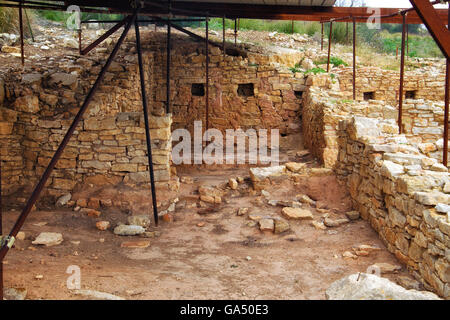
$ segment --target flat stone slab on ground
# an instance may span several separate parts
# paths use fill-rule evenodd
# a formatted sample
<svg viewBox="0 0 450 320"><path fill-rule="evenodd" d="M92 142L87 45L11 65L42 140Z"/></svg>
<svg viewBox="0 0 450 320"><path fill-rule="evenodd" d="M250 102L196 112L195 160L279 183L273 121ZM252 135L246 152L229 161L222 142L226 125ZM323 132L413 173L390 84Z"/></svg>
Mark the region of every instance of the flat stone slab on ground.
<svg viewBox="0 0 450 320"><path fill-rule="evenodd" d="M300 220L313 219L313 215L311 211L305 209L297 208L286 207L282 209L282 214L289 219L295 219Z"/></svg>
<svg viewBox="0 0 450 320"><path fill-rule="evenodd" d="M430 292L411 290L407 290L385 278L374 275L362 273L360 274L353 274L336 281L327 289L325 295L328 300L441 300L438 296Z"/></svg>
<svg viewBox="0 0 450 320"><path fill-rule="evenodd" d="M130 236L143 234L145 231L145 230L142 226L132 225L118 225L114 230L114 234L124 236Z"/></svg>
<svg viewBox="0 0 450 320"><path fill-rule="evenodd" d="M48 232L44 232L40 234L39 234L37 238L31 244L38 245L53 246L58 245L63 242L63 238L62 234L58 233Z"/></svg>
<svg viewBox="0 0 450 320"><path fill-rule="evenodd" d="M401 266L397 265L393 265L388 263L376 263L372 265L371 264L372 269L377 270L378 268L382 274L389 273L393 273L398 271L401 270Z"/></svg>
<svg viewBox="0 0 450 320"><path fill-rule="evenodd" d="M121 247L124 248L146 248L150 246L150 241L140 240L142 241L133 241L125 242L121 243Z"/></svg>

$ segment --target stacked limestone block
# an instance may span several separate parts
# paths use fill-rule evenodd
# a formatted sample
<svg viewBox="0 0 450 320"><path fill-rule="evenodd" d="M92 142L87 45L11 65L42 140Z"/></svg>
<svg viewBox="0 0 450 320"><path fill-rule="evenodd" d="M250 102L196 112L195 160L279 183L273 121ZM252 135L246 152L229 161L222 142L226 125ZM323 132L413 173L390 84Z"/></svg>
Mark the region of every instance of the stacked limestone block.
<svg viewBox="0 0 450 320"><path fill-rule="evenodd" d="M37 63L24 71L20 69L6 73L1 86L0 138L2 142L2 158L4 166L2 184L4 190L13 190L21 187L32 188L41 176L68 129L104 63L103 59L81 58L77 57ZM68 193L85 184L113 184L123 183L134 185L149 182L147 151L136 55L128 52L135 47L126 42L123 51L111 65L99 89L56 166L44 190L45 195L57 196ZM171 128L172 117L163 113L152 112L149 118L152 139L153 161L157 186L163 188L173 188L173 182L170 178ZM150 91L153 74L153 55L147 51L143 53L147 90Z"/></svg>
<svg viewBox="0 0 450 320"><path fill-rule="evenodd" d="M224 56L220 48L210 46L209 81L209 126L223 131L227 129L279 129L281 134L290 134L300 131L300 123L302 94L306 89L307 78L303 72L293 73L289 68L300 62L304 54L300 52L274 55L237 50L235 55L228 55ZM176 39L176 45L172 50L172 61L171 78L172 90L171 94L173 113L173 129L186 128L193 132L194 121L202 121L205 127L206 107L206 70L206 59L204 45ZM165 40L156 36L149 39L155 54L154 91L153 102L154 107L161 109L165 107L166 91L165 51L160 49ZM203 85L204 93L199 95L192 92L192 84ZM244 96L239 88L240 85L253 85L253 89Z"/></svg>
<svg viewBox="0 0 450 320"><path fill-rule="evenodd" d="M386 70L376 67L362 67L357 69L356 80L356 86L357 100L364 100L364 92L374 92L374 99L385 101L390 104L397 105L399 96L399 81L400 77L398 71ZM416 99L422 99L432 101L443 101L445 94L445 67L443 66L438 69L429 67L405 72L404 85L404 98L407 91L413 91ZM346 98L351 98L353 90L353 69L350 67L340 69L337 73L339 76L341 91L346 93Z"/></svg>
<svg viewBox="0 0 450 320"><path fill-rule="evenodd" d="M357 117L339 122L339 151L336 171L349 188L354 204L363 218L367 220L378 233L390 251L394 253L399 260L406 264L411 273L426 286L446 298L450 298L450 266L449 262L450 238L450 176L446 167L440 165L437 161L422 154L419 149L408 143L405 136L392 134L396 126L395 120L386 121Z"/></svg>
<svg viewBox="0 0 450 320"><path fill-rule="evenodd" d="M315 87L310 87L305 95L303 106L303 129L305 143L312 153L322 161L326 167L331 168L336 164L338 145L337 140L338 122L353 115L377 119L390 119L398 121L398 109L382 101L355 101L344 99L345 94ZM409 99L405 101L402 115L403 131L408 139L418 145L421 151L428 156L437 160L442 161L444 117L444 103ZM393 132L398 132L398 126Z"/></svg>
<svg viewBox="0 0 450 320"><path fill-rule="evenodd" d="M19 185L19 182L23 174L23 157L22 148L20 144L22 137L14 132L14 127L17 120L17 112L4 107L3 104L5 97L5 90L3 80L0 79L0 153L2 182L2 193L7 195L17 190Z"/></svg>
<svg viewBox="0 0 450 320"><path fill-rule="evenodd" d="M303 106L303 117L302 115L304 140L305 146L328 168L333 168L337 160L338 148L338 127L339 121L347 118L351 115L356 115L367 116L373 118L395 119L397 115L396 109L380 101L362 102L357 103L343 99L342 93L325 90L311 86L305 95Z"/></svg>

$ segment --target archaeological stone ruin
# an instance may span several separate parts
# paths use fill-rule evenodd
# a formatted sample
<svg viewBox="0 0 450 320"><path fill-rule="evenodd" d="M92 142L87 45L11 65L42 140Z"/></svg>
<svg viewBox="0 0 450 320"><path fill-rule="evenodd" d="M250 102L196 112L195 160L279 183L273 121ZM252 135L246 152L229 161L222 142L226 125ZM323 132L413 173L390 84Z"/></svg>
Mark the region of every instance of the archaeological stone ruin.
<svg viewBox="0 0 450 320"><path fill-rule="evenodd" d="M121 255L134 262L166 260L190 245L204 268L236 269L257 259L239 252L239 259L208 262L214 254L201 255L219 242L263 250L280 239L292 246L306 247L320 256L302 234L309 234L312 244L320 236L336 237L336 254L328 253L326 265L339 261L349 269L330 274L327 284L342 278L320 294L329 299L379 297L377 292L361 293L353 287L357 261L368 261L384 274L400 274L406 279L401 287L364 274L361 287L369 281L409 299L450 299L450 175L444 157L447 142L444 138L446 85L445 63L443 59L417 59L404 74L402 110L399 117L399 71L366 65L357 66L354 100L352 55L341 53L346 64L331 67L329 72L314 72L328 56L316 38L294 35L288 39L295 49L229 40L224 51L219 32L209 33L215 44L205 48L205 43L180 32L171 35L169 84L167 65L167 33L159 27L150 25L142 27L139 39L133 28L123 40L116 34L86 55L80 55L75 43L65 41L58 55L30 53L23 68L12 44L3 45L0 61L0 106L1 194L4 210L13 217L30 203L34 189L47 169L111 53L116 54L92 100L74 131L30 212L49 214L53 222L35 222L16 242L16 254L32 254L41 248L71 246L67 252L46 254L52 257L87 256L93 264L102 261L102 254L113 256L120 250L137 249ZM174 151L179 141L177 131L185 129L191 137L197 136L196 124L226 138L228 130L242 131L245 143L238 162L200 162L176 163ZM269 156L279 155L278 163L244 161L258 148L267 147ZM83 256L82 246L89 237L97 245L110 242L118 247L103 252L99 249ZM374 232L381 245L359 244L356 226L359 222L361 232ZM200 146L188 140L189 151L221 145L217 140L207 140L200 130ZM94 40L105 31L85 28L83 39ZM175 272L179 265L169 263L167 274L181 280L186 274ZM298 250L283 244L277 257L290 260L289 250ZM197 230L208 230L207 241L199 246ZM258 134L259 146L250 147L250 132ZM145 87L140 86L140 62L137 53L141 53ZM374 262L377 252L395 265ZM355 243L351 249L340 245L340 236ZM142 89L146 90L147 120L144 114ZM231 220L216 221L212 217L219 213ZM278 136L263 142L262 132ZM315 256L303 259L316 267ZM62 42L61 30L52 36ZM37 282L48 275L32 275ZM62 225L73 233L66 238ZM73 41L79 34L63 35ZM121 48L115 53L115 44L122 40ZM74 237L75 232L84 232L83 238ZM229 239L223 240L224 234L234 233ZM173 240L179 236L185 247ZM44 227L38 236L35 226ZM234 30L227 30L227 36L232 38ZM149 141L152 161L149 167ZM234 156L224 152L223 159ZM135 44L141 39L142 50ZM150 251L155 242L158 250ZM100 296L117 297L99 292ZM260 277L271 278L269 272ZM151 140L146 134L147 123ZM419 293L410 289L432 293Z"/></svg>

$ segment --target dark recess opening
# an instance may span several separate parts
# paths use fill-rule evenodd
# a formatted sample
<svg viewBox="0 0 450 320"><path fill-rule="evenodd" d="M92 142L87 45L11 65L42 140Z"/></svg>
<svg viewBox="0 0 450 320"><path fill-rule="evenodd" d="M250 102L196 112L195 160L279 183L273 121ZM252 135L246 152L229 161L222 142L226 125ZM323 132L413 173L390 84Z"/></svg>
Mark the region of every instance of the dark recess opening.
<svg viewBox="0 0 450 320"><path fill-rule="evenodd" d="M225 51L227 55L235 57L240 57L247 58L247 53L243 50L241 50L237 48L226 48L226 51Z"/></svg>
<svg viewBox="0 0 450 320"><path fill-rule="evenodd" d="M416 99L416 91L406 91L405 96L406 99Z"/></svg>
<svg viewBox="0 0 450 320"><path fill-rule="evenodd" d="M294 93L296 97L296 98L301 99L303 95L303 91L294 91Z"/></svg>
<svg viewBox="0 0 450 320"><path fill-rule="evenodd" d="M254 96L254 84L252 83L248 83L250 84L240 84L239 83L237 92L239 96L250 97L250 96Z"/></svg>
<svg viewBox="0 0 450 320"><path fill-rule="evenodd" d="M364 100L374 100L375 94L374 92L365 92L363 93L364 97Z"/></svg>
<svg viewBox="0 0 450 320"><path fill-rule="evenodd" d="M205 95L205 91L204 84L192 84L191 90L191 94L194 96L203 96Z"/></svg>

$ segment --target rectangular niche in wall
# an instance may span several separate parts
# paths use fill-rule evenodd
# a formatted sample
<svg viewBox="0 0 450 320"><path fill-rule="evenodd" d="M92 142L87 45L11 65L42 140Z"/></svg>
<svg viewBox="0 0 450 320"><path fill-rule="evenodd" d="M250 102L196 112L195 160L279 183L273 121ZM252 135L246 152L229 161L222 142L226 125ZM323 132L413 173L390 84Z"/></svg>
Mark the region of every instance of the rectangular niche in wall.
<svg viewBox="0 0 450 320"><path fill-rule="evenodd" d="M250 84L240 84L239 83L237 92L239 96L248 97L254 96L254 84L252 83L248 83Z"/></svg>
<svg viewBox="0 0 450 320"><path fill-rule="evenodd" d="M193 83L191 87L191 92L192 96L203 96L205 95L205 91L204 84L200 83Z"/></svg>
<svg viewBox="0 0 450 320"><path fill-rule="evenodd" d="M415 91L406 91L405 94L405 98L408 99L416 99L416 95L417 91L413 90Z"/></svg>
<svg viewBox="0 0 450 320"><path fill-rule="evenodd" d="M375 100L375 92L364 92L363 95L365 101L370 100Z"/></svg>
<svg viewBox="0 0 450 320"><path fill-rule="evenodd" d="M301 99L302 99L303 95L303 91L294 91L294 93L296 97L296 98Z"/></svg>

